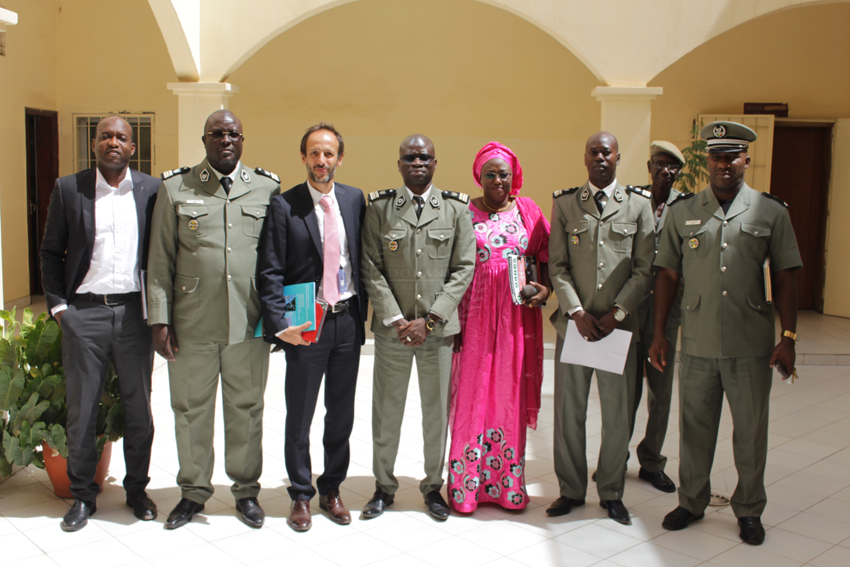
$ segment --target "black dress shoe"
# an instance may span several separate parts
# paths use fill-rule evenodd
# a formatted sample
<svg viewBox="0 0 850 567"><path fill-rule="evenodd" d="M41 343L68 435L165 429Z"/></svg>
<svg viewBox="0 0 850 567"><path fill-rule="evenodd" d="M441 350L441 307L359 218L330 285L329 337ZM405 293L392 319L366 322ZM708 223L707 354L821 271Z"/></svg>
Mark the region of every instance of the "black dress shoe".
<svg viewBox="0 0 850 567"><path fill-rule="evenodd" d="M621 500L601 500L600 505L602 508L607 509L609 518L623 525L631 525L631 519L628 511Z"/></svg>
<svg viewBox="0 0 850 567"><path fill-rule="evenodd" d="M204 508L204 504L200 504L186 498L182 498L168 516L165 526L166 529L175 529L186 525L196 513L201 512Z"/></svg>
<svg viewBox="0 0 850 567"><path fill-rule="evenodd" d="M640 479L651 483L657 490L667 493L672 493L676 491L676 487L672 480L666 475L664 471L650 472L641 468L638 475Z"/></svg>
<svg viewBox="0 0 850 567"><path fill-rule="evenodd" d="M425 495L424 500L428 508L428 513L435 521L444 521L450 516L450 511L446 502L439 491L434 490Z"/></svg>
<svg viewBox="0 0 850 567"><path fill-rule="evenodd" d="M236 500L236 511L241 513L241 518L244 523L250 527L259 528L263 525L265 517L265 512L259 504L257 498L253 497L247 497Z"/></svg>
<svg viewBox="0 0 850 567"><path fill-rule="evenodd" d="M546 511L548 516L553 517L569 514L574 507L583 506L585 503L585 499L574 499L569 497L561 496L554 502L550 506Z"/></svg>
<svg viewBox="0 0 850 567"><path fill-rule="evenodd" d="M741 529L739 536L743 542L752 545L761 545L765 539L765 531L761 522L760 517L742 517L738 519L738 524Z"/></svg>
<svg viewBox="0 0 850 567"><path fill-rule="evenodd" d="M662 527L668 530L675 531L685 529L690 523L704 518L704 513L695 514L680 506L666 515L662 523Z"/></svg>
<svg viewBox="0 0 850 567"><path fill-rule="evenodd" d="M77 498L69 508L60 524L62 531L71 532L79 530L86 526L88 518L96 512L96 507L95 502L87 502Z"/></svg>
<svg viewBox="0 0 850 567"><path fill-rule="evenodd" d="M372 497L363 508L360 516L365 519L371 519L380 516L394 501L394 495L387 493L380 489L377 489Z"/></svg>
<svg viewBox="0 0 850 567"><path fill-rule="evenodd" d="M126 503L128 507L132 508L135 517L143 521L150 521L155 519L158 513L156 505L144 491L132 494L127 494Z"/></svg>

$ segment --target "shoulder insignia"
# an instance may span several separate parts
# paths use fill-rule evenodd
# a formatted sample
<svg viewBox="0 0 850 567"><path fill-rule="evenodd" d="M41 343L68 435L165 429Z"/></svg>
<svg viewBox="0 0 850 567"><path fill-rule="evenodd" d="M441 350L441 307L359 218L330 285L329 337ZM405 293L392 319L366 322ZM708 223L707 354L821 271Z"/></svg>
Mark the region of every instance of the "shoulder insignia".
<svg viewBox="0 0 850 567"><path fill-rule="evenodd" d="M679 202L686 200L695 196L697 194L695 193L680 193L680 195L672 202L667 206L672 206Z"/></svg>
<svg viewBox="0 0 850 567"><path fill-rule="evenodd" d="M570 194L575 192L579 190L579 187L574 187L572 188L559 190L554 192L553 194L553 198L557 198L563 195Z"/></svg>
<svg viewBox="0 0 850 567"><path fill-rule="evenodd" d="M278 175L272 172L263 169L258 167L254 171L258 174L265 176L271 179L280 185L280 179Z"/></svg>
<svg viewBox="0 0 850 567"><path fill-rule="evenodd" d="M467 194L451 191L441 191L442 195L444 199L452 199L457 200L467 205L469 201L469 197Z"/></svg>
<svg viewBox="0 0 850 567"><path fill-rule="evenodd" d="M785 202L779 198L774 195L770 194L771 193L761 192L762 196L766 197L775 201L779 203L785 207L786 209L790 206Z"/></svg>
<svg viewBox="0 0 850 567"><path fill-rule="evenodd" d="M634 186L628 185L626 188L628 192L643 196L648 199L652 198L652 193L649 191L639 186Z"/></svg>
<svg viewBox="0 0 850 567"><path fill-rule="evenodd" d="M380 199L390 197L395 195L396 191L395 189L389 189L387 190L383 190L370 193L368 197L370 203Z"/></svg>
<svg viewBox="0 0 850 567"><path fill-rule="evenodd" d="M162 180L166 180L176 175L180 174L184 174L192 170L190 167L183 167L164 172L161 175Z"/></svg>

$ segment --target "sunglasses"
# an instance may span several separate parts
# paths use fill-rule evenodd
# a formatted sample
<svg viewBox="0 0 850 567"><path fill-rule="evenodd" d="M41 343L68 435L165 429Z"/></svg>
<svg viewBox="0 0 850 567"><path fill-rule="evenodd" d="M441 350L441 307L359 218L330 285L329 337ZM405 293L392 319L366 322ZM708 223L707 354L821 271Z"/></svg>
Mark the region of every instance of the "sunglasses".
<svg viewBox="0 0 850 567"><path fill-rule="evenodd" d="M501 172L499 173L488 173L482 174L481 178L487 180L492 181L496 179L497 176L501 181L506 181L512 177L512 173L508 172Z"/></svg>
<svg viewBox="0 0 850 567"><path fill-rule="evenodd" d="M210 136L212 140L217 141L221 141L226 135L232 140L237 142L243 139L243 134L239 132L235 131L226 131L217 130L209 132L205 132L205 136Z"/></svg>
<svg viewBox="0 0 850 567"><path fill-rule="evenodd" d="M407 154L400 157L406 163L410 164L414 163L417 159L423 163L423 164L428 165L436 157L426 154Z"/></svg>

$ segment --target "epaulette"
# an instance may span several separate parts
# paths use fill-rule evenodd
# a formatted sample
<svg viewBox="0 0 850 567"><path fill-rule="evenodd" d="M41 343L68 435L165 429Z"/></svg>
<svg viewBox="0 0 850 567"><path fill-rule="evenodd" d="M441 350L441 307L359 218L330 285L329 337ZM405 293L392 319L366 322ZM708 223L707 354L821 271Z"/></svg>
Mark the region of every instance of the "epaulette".
<svg viewBox="0 0 850 567"><path fill-rule="evenodd" d="M693 197L697 194L695 193L686 193L682 192L684 193L680 193L678 197L671 203L667 206L671 206L677 203Z"/></svg>
<svg viewBox="0 0 850 567"><path fill-rule="evenodd" d="M572 188L559 190L554 192L553 194L553 198L557 198L563 195L570 194L576 192L581 187L574 187Z"/></svg>
<svg viewBox="0 0 850 567"><path fill-rule="evenodd" d="M779 203L785 207L786 209L790 206L785 202L779 198L774 195L770 194L771 193L761 192L762 196L769 198Z"/></svg>
<svg viewBox="0 0 850 567"><path fill-rule="evenodd" d="M652 192L641 187L628 185L626 188L628 192L634 193L635 194L640 195L648 199L652 197Z"/></svg>
<svg viewBox="0 0 850 567"><path fill-rule="evenodd" d="M280 185L280 179L278 175L272 172L263 169L258 167L254 169L256 173L267 177L271 179Z"/></svg>
<svg viewBox="0 0 850 567"><path fill-rule="evenodd" d="M395 189L386 189L388 190L383 190L370 193L368 199L369 197L369 202L373 202L380 199L393 196L395 195L396 191Z"/></svg>
<svg viewBox="0 0 850 567"><path fill-rule="evenodd" d="M469 197L467 194L451 191L441 191L442 195L444 199L452 199L457 200L467 205L469 201Z"/></svg>
<svg viewBox="0 0 850 567"><path fill-rule="evenodd" d="M161 175L162 180L166 180L176 175L180 174L184 174L192 170L190 167L183 167L164 172Z"/></svg>

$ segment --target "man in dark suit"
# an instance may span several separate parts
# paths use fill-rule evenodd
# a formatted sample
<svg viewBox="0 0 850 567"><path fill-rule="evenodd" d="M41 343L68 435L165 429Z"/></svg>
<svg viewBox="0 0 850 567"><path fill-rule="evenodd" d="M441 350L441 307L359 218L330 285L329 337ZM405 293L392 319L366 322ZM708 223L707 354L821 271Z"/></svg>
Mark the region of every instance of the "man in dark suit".
<svg viewBox="0 0 850 567"><path fill-rule="evenodd" d="M140 520L154 520L158 509L146 493L154 429L150 405L153 348L142 305L142 273L145 269L151 216L159 184L158 179L127 168L135 149L132 127L121 117L109 116L98 123L92 145L98 167L58 179L51 197L41 254L43 284L49 310L63 329L63 361L67 384L67 418L68 474L74 499L60 526L66 531L76 531L86 526L88 517L96 511L95 500L100 490L94 479L98 460L95 433L97 415L110 361L115 365L125 417L124 452L126 471L124 482L128 505Z"/></svg>
<svg viewBox="0 0 850 567"><path fill-rule="evenodd" d="M321 123L308 129L301 141L301 158L307 169L308 180L271 200L260 245L258 275L265 330L285 350L287 366L285 382L286 403L285 456L292 502L288 524L296 531L308 531L312 525L309 500L317 493L312 484L309 433L321 383L324 376L326 418L324 431L325 471L317 480L320 507L338 524L349 525L351 518L340 497L339 486L346 476L350 457L349 440L354 418L354 399L361 346L364 342L367 299L360 280L360 249L361 225L366 209L363 193L359 189L333 182L334 175L344 156L344 139L331 124ZM317 298L327 304L327 314L318 342L312 345L301 337L310 323L291 327L284 317L286 310L283 286L315 281Z"/></svg>

